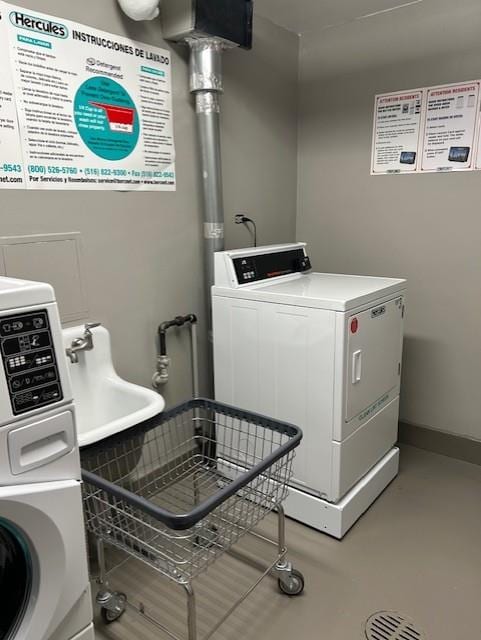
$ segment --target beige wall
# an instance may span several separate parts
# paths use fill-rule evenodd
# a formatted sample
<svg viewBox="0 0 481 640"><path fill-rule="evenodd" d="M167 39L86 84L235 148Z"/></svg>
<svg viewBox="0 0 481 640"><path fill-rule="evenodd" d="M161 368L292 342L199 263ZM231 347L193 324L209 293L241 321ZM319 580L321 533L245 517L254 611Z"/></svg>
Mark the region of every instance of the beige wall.
<svg viewBox="0 0 481 640"><path fill-rule="evenodd" d="M200 315L201 324L203 393L210 392L207 388L201 221L195 122L188 86L186 50L173 48L175 134L178 184L176 193L47 192L2 191L1 212L1 235L81 231L83 238L85 275L91 319L102 321L112 332L115 362L121 375L137 383L149 385L156 357L155 333L158 323L180 313L194 312ZM223 120L224 141L223 154L226 185L227 241L228 246L245 245L249 239L244 230L229 223L235 211L247 210L258 220L264 242L293 241L295 232L296 174L297 157L296 148L297 37L259 18L256 24L256 43L253 52L233 51L226 53L227 92ZM161 38L159 22L136 24L121 16L115 0L84 0L80 2L63 2L59 0L18 0L19 5L88 24L97 28L170 48ZM164 393L170 404L190 396L190 360L188 334L169 337L170 354L173 359L170 382ZM282 76L275 73L279 64L284 70ZM265 131L270 122L275 125L273 131Z"/></svg>
<svg viewBox="0 0 481 640"><path fill-rule="evenodd" d="M378 93L473 79L481 77L481 6L475 1L463 11L454 3L443 3L447 10L439 16L422 16L416 7L386 14L319 33L306 34L301 40L300 87L298 240L308 240L315 270L387 276L406 276L409 281L409 288L401 414L403 420L481 440L481 397L478 372L481 364L481 215L480 211L481 173L373 177L369 175L374 94Z"/></svg>

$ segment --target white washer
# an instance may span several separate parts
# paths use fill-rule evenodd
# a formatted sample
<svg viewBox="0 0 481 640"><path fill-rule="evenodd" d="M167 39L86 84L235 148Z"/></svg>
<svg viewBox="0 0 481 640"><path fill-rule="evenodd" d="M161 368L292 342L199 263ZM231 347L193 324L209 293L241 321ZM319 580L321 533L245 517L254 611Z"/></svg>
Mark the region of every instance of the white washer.
<svg viewBox="0 0 481 640"><path fill-rule="evenodd" d="M398 279L312 273L305 243L286 245L222 252L215 255L215 285L213 289L215 392L217 400L294 423L303 429L304 439L296 455L294 477L286 508L288 515L340 539L398 472L399 451L395 446L397 437L406 280Z"/></svg>
<svg viewBox="0 0 481 640"><path fill-rule="evenodd" d="M0 640L94 640L81 495L79 454L76 440L74 408L63 348L60 323L53 290L49 285L0 277L0 603Z"/></svg>

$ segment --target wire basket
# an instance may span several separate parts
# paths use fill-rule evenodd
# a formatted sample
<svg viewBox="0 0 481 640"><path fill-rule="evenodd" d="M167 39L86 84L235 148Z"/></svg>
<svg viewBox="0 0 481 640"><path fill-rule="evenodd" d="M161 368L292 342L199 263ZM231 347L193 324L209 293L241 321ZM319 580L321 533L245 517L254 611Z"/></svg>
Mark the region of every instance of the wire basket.
<svg viewBox="0 0 481 640"><path fill-rule="evenodd" d="M295 449L302 437L302 432L296 427L208 400L196 399L157 416L137 426L81 451L86 528L97 537L139 558L169 578L181 584L186 584L203 571L220 555L230 548L287 497Z"/></svg>

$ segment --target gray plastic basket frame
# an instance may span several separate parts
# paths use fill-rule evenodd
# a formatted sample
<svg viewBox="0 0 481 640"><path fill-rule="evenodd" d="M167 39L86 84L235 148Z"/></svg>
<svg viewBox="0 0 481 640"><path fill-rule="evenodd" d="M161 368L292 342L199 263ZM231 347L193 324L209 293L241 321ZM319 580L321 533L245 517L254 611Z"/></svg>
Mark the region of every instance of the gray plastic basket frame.
<svg viewBox="0 0 481 640"><path fill-rule="evenodd" d="M130 438L134 435L142 435L185 412L195 409L209 410L217 413L244 421L252 421L265 428L287 435L290 439L256 465L209 497L186 514L175 514L154 504L148 500L87 470L82 469L82 478L85 482L114 496L139 509L171 529L177 531L183 531L191 528L224 502L237 493L276 462L285 456L299 445L303 436L301 429L291 424L273 419L262 415L246 411L215 401L203 398L190 400L137 425L87 448L87 452L100 448L104 449L122 441L122 436Z"/></svg>

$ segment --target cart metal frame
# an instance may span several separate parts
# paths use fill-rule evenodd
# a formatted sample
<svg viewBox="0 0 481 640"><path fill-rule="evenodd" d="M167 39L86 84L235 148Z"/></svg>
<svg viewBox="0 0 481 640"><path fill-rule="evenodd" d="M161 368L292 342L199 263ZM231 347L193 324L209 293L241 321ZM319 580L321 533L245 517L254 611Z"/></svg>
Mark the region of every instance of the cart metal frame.
<svg viewBox="0 0 481 640"><path fill-rule="evenodd" d="M188 640L198 640L196 598L193 581L225 552L258 567L259 561L235 550L233 546L247 534L277 547L274 559L262 568L258 578L201 639L208 640L234 611L269 574L276 576L281 593L292 596L299 595L304 590L304 578L287 559L285 516L282 502L287 494L295 448L299 445L303 433L297 427L205 399L196 399L183 404L136 427L82 451L86 528L95 539L99 571L97 601L105 624L120 618L129 605L174 640L184 640L139 606L130 603L125 594L113 590L109 584L104 545L109 544L135 557L182 587L186 596ZM254 531L254 527L271 511L277 511L277 540L272 540Z"/></svg>

